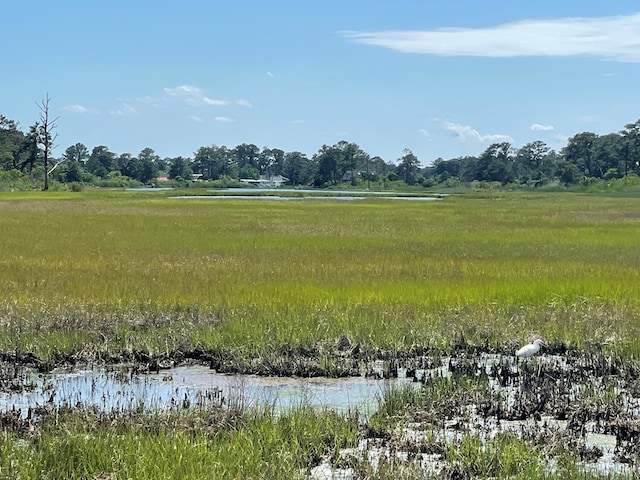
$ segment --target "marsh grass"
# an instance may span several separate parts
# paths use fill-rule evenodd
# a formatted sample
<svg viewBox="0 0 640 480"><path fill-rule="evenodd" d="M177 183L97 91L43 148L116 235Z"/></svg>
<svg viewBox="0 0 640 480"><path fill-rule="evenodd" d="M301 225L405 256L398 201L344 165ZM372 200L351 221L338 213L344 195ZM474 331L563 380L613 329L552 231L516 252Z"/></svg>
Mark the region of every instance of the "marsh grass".
<svg viewBox="0 0 640 480"><path fill-rule="evenodd" d="M79 192L0 194L0 221L2 225L0 275L0 350L21 349L45 356L97 348L113 354L129 349L154 353L188 349L235 350L256 355L283 345L306 347L344 335L367 346L401 350L418 344L447 349L457 338L488 347L510 346L535 334L570 345L609 344L622 355L638 357L640 256L636 255L640 225L640 199L572 194L483 194L476 197L451 197L435 202L401 202L379 199L356 202L303 202L172 200L163 192L88 191Z"/></svg>
<svg viewBox="0 0 640 480"><path fill-rule="evenodd" d="M144 479L189 478L195 479L216 478L224 479L243 478L305 478L310 468L319 463L321 457L340 448L352 446L358 441L358 417L301 406L276 415L270 408L246 409L242 411L221 410L198 410L127 414L121 413L100 414L91 410L60 410L47 416L26 436L5 426L0 447L0 478L47 479L121 478Z"/></svg>
<svg viewBox="0 0 640 480"><path fill-rule="evenodd" d="M605 349L619 359L640 359L640 256L636 255L640 228L640 198L558 194L481 194L432 202L397 202L381 199L347 203L313 202L170 200L161 192L85 191L79 192L0 194L0 352L34 355L46 362L72 358L108 361L141 354L165 356L196 350L249 365L253 359L312 353L344 336L367 352L405 352L418 347L441 354L466 346L507 353L532 336L543 336L551 346ZM303 478L322 457L338 461L341 447L356 447L362 432L358 417L301 407L276 415L270 407L251 409L235 398L229 411L134 412L112 416L85 410L58 411L33 431L4 425L0 445L0 478ZM549 473L543 447L506 434L487 442L469 434L443 450L453 477L470 473L480 478L599 478L577 470L575 457L560 455L556 473ZM384 390L380 410L368 421L372 428L388 432L437 408L442 420L482 397L485 379L456 377L435 379L422 387ZM363 461L355 466L363 478L428 478L425 472L405 471L391 460L373 472ZM344 366L330 356L323 357L325 372L340 375ZM611 390L598 396L592 391L593 402L611 401Z"/></svg>

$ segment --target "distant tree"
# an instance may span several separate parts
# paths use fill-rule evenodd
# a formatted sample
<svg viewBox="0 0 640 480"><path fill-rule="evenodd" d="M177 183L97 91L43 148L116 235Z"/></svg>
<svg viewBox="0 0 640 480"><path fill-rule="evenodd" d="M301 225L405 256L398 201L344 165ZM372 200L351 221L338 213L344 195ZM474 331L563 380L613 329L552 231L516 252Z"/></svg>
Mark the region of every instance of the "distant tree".
<svg viewBox="0 0 640 480"><path fill-rule="evenodd" d="M592 148L597 137L596 133L588 132L582 132L570 137L566 146L562 149L562 153L566 161L576 166L581 173L586 177L595 176L599 173L592 162L593 156L593 152Z"/></svg>
<svg viewBox="0 0 640 480"><path fill-rule="evenodd" d="M244 144L237 145L233 150L238 170L238 180L244 175L251 175L247 178L253 178L255 175L254 171L259 173L259 163L258 161L260 153L260 149L256 145L243 143Z"/></svg>
<svg viewBox="0 0 640 480"><path fill-rule="evenodd" d="M477 167L476 180L494 182L500 182L504 184L514 181L513 166L513 160L511 144L507 142L493 143L482 153L478 159Z"/></svg>
<svg viewBox="0 0 640 480"><path fill-rule="evenodd" d="M342 156L340 150L334 147L323 145L317 153L313 156L313 160L317 165L317 169L314 180L314 184L317 186L328 184L337 184L341 179L338 168Z"/></svg>
<svg viewBox="0 0 640 480"><path fill-rule="evenodd" d="M77 161L71 161L73 162L68 162L66 166L67 166L64 180L68 183L75 182L82 182L82 171L80 165Z"/></svg>
<svg viewBox="0 0 640 480"><path fill-rule="evenodd" d="M397 175L408 185L413 185L417 183L419 170L420 170L420 162L415 154L409 149L404 149L403 151L404 155L398 160L398 165L396 169Z"/></svg>
<svg viewBox="0 0 640 480"><path fill-rule="evenodd" d="M44 183L43 190L49 190L49 174L58 166L59 162L54 165L50 171L49 166L49 160L51 157L52 151L55 146L55 141L58 134L53 132L57 127L56 123L59 117L51 119L49 109L50 98L48 92L44 99L37 105L40 111L40 121L37 130L37 135L38 143L42 148L43 154L44 176Z"/></svg>
<svg viewBox="0 0 640 480"><path fill-rule="evenodd" d="M284 158L283 175L288 178L292 185L308 185L313 179L314 174L313 167L315 164L304 154L295 150L294 152L287 152Z"/></svg>
<svg viewBox="0 0 640 480"><path fill-rule="evenodd" d="M622 168L626 176L629 173L640 173L640 119L635 122L625 125L625 128L620 132L623 138L623 163Z"/></svg>
<svg viewBox="0 0 640 480"><path fill-rule="evenodd" d="M138 156L139 169L138 170L138 175L136 179L143 183L147 184L155 180L158 175L158 165L160 158L153 149L148 147L141 150Z"/></svg>
<svg viewBox="0 0 640 480"><path fill-rule="evenodd" d="M76 162L80 164L84 164L88 160L89 156L89 150L83 143L77 143L68 147L63 154L63 158L68 162Z"/></svg>
<svg viewBox="0 0 640 480"><path fill-rule="evenodd" d="M285 154L283 150L275 148L273 149L266 147L264 147L258 158L259 173L268 177L274 175L283 174Z"/></svg>
<svg viewBox="0 0 640 480"><path fill-rule="evenodd" d="M29 132L26 137L21 149L26 155L18 168L22 171L33 171L36 165L41 162L41 152L39 143L40 127L39 123L37 122L30 126Z"/></svg>
<svg viewBox="0 0 640 480"><path fill-rule="evenodd" d="M142 173L142 163L139 158L135 157L129 153L123 153L116 158L113 165L113 171L120 171L122 175L126 176L132 179L141 181Z"/></svg>
<svg viewBox="0 0 640 480"><path fill-rule="evenodd" d="M101 145L93 148L90 156L86 164L86 168L88 172L99 177L104 178L112 171L115 158L115 154L109 150L107 146Z"/></svg>
<svg viewBox="0 0 640 480"><path fill-rule="evenodd" d="M581 176L581 172L577 165L569 162L564 162L559 168L559 177L562 183L566 186L568 186L576 183Z"/></svg>
<svg viewBox="0 0 640 480"><path fill-rule="evenodd" d="M395 165L390 162L385 162L380 156L375 156L370 158L368 162L370 167L369 173L375 177L379 178L384 177L390 173L395 171Z"/></svg>
<svg viewBox="0 0 640 480"><path fill-rule="evenodd" d="M235 153L224 146L210 145L212 146L201 147L195 152L193 164L193 172L202 174L204 179L209 179L216 180L224 176L234 177L235 160L234 162Z"/></svg>
<svg viewBox="0 0 640 480"><path fill-rule="evenodd" d="M23 132L19 130L17 122L9 119L3 115L0 115L0 169L8 170L15 169L19 169L24 157L26 151L27 139Z"/></svg>
<svg viewBox="0 0 640 480"><path fill-rule="evenodd" d="M617 172L622 172L625 168L625 139L620 133L610 133L609 134L597 136L592 146L590 171L591 177L604 178L606 173L610 176L617 176Z"/></svg>
<svg viewBox="0 0 640 480"><path fill-rule="evenodd" d="M191 180L193 172L189 164L189 160L183 157L177 157L171 160L168 174L169 178L174 179L180 179Z"/></svg>

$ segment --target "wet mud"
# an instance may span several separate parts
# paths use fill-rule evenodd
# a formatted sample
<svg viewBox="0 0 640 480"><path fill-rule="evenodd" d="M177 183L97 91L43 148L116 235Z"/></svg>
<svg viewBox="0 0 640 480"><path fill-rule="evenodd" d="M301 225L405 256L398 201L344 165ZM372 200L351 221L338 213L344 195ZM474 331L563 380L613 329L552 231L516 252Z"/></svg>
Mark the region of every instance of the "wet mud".
<svg viewBox="0 0 640 480"><path fill-rule="evenodd" d="M140 409L140 398L146 399L145 408L187 408L197 406L221 409L242 408L264 402L274 404L274 398L289 398L287 405L307 402L320 407L364 410L361 438L357 448L345 449L309 469L312 478L360 478L376 472L382 465L444 478L472 478L482 474L473 463L465 463L452 453L471 436L485 443L497 439L517 438L548 455L548 472L562 471L559 459L570 455L585 473L636 475L640 470L640 365L605 352L597 346L581 350L553 344L533 358L516 359L511 345L495 349L460 344L447 351L418 347L401 353L367 349L344 338L308 349L281 348L264 357L247 359L230 352L176 352L170 355L150 356L141 352L107 358L62 357L46 363L30 355L5 355L0 358L0 422L4 429L32 431L35 424L62 408L88 408L128 414ZM406 389L411 400L395 411L383 401Z"/></svg>

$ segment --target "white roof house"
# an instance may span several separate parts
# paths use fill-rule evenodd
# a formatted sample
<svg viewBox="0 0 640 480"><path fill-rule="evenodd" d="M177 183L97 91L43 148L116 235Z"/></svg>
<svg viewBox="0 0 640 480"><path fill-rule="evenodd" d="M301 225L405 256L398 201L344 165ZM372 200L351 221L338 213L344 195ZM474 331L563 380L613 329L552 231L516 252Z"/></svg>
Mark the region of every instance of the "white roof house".
<svg viewBox="0 0 640 480"><path fill-rule="evenodd" d="M260 187L271 188L275 188L279 187L289 181L288 178L281 175L277 175L266 177L265 175L261 175L259 179L240 179L241 182L250 185Z"/></svg>

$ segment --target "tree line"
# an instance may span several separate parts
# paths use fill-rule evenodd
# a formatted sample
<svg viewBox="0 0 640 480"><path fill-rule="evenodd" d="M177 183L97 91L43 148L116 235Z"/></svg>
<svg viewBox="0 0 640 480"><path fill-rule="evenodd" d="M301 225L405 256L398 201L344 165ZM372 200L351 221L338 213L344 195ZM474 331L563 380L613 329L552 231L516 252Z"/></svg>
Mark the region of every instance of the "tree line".
<svg viewBox="0 0 640 480"><path fill-rule="evenodd" d="M411 150L405 149L403 155L391 162L369 154L353 142L341 141L333 145L323 145L310 157L299 151L287 152L277 148L262 147L244 143L231 148L223 145L200 146L191 157L159 157L151 147L144 148L137 154L112 152L105 144L89 148L80 142L69 146L59 158L50 157L55 137L51 131L57 126L48 117L49 96L39 106L42 118L24 133L16 122L0 114L0 175L28 178L34 181L44 180L46 190L49 179L66 184L118 186L130 183L149 185L158 183L158 178L166 176L169 181L181 183L199 180L231 185L243 179L255 179L280 175L286 178L289 185L327 187L345 182L365 186L393 182L430 187L439 185L468 184L475 182L496 182L503 185L516 184L536 187L554 183L568 186L640 173L640 120L625 126L621 132L600 135L590 132L579 133L568 139L566 146L557 152L541 141L535 141L518 148L506 142L492 144L479 155L435 160L425 167Z"/></svg>

